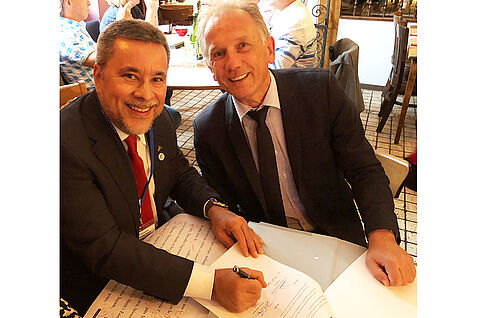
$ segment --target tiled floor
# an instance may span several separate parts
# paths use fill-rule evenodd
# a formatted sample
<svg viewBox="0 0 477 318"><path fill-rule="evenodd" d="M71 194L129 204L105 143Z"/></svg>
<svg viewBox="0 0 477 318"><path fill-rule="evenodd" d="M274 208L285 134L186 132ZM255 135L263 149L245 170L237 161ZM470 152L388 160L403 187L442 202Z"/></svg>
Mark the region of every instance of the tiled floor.
<svg viewBox="0 0 477 318"><path fill-rule="evenodd" d="M367 138L373 147L399 157L404 158L411 154L416 145L417 135L416 123L417 119L416 109L409 108L404 125L404 129L399 144L394 145L394 138L400 112L400 107L396 105L381 133L376 132L378 121L378 114L381 102L381 92L372 90L362 90L366 108L360 115ZM221 90L176 90L171 99L171 104L182 114L182 123L177 132L179 145L185 155L194 167L199 168L196 162L193 141L193 130L192 123L196 115L205 107L221 95ZM405 187L395 202L395 208L401 233L401 246L412 256L417 264L417 193ZM410 103L415 103L412 98Z"/></svg>

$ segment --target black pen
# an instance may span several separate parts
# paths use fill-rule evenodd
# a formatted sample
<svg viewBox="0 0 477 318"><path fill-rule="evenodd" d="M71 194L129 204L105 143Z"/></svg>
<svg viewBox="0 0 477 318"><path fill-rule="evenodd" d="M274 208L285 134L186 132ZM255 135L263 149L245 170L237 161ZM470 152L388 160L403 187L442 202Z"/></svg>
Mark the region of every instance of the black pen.
<svg viewBox="0 0 477 318"><path fill-rule="evenodd" d="M247 273L245 272L237 266L235 265L233 268L233 272L240 276L241 278L252 279L257 279L252 277Z"/></svg>

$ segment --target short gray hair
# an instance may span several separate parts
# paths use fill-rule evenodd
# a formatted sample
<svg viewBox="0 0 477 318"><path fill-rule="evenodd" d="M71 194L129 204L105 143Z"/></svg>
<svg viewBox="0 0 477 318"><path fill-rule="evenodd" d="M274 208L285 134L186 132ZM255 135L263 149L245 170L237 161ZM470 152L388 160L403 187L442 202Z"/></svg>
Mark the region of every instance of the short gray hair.
<svg viewBox="0 0 477 318"><path fill-rule="evenodd" d="M166 51L167 59L167 64L169 64L170 56L170 51L168 43L163 33L158 28L147 22L139 19L125 19L116 21L107 26L100 34L97 44L96 57L96 63L103 68L107 63L113 54L115 41L119 38L163 45Z"/></svg>
<svg viewBox="0 0 477 318"><path fill-rule="evenodd" d="M63 9L63 4L64 0L59 0L59 13L60 17L63 17L64 12Z"/></svg>
<svg viewBox="0 0 477 318"><path fill-rule="evenodd" d="M262 41L265 43L266 38L270 35L267 27L258 7L255 3L248 0L213 0L206 5L201 7L198 18L197 27L197 34L201 50L207 61L209 61L208 51L206 45L205 36L206 28L210 20L215 18L219 18L229 11L236 9L242 10L248 13L255 23Z"/></svg>

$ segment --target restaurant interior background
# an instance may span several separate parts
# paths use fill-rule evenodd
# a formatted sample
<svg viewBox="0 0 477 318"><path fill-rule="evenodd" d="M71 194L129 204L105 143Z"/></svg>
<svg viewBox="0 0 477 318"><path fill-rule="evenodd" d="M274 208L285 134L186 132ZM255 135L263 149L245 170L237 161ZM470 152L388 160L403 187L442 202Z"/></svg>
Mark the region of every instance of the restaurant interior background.
<svg viewBox="0 0 477 318"><path fill-rule="evenodd" d="M354 9L355 0L344 0L340 2L342 8L335 34L336 40L343 38L350 38L359 45L359 78L362 85L363 98L365 102L365 111L361 113L361 117L367 138L376 150L391 154L400 158L405 158L413 152L416 146L417 138L417 113L416 108L409 108L404 124L403 131L399 144L393 144L400 113L400 107L396 104L382 131L378 134L376 130L379 120L378 114L381 106L381 92L386 84L391 68L391 57L393 53L394 37L393 11L401 10L408 21L412 24L417 24L417 0L412 1L404 9L402 1L388 1L390 5L384 8L384 1L357 1ZM199 170L195 160L195 153L193 147L193 134L192 121L198 113L217 97L221 94L220 90L175 90L171 100L171 106L179 111L182 116L182 123L177 132L180 147L191 163ZM401 246L412 255L417 265L417 193L405 187L399 197L395 199L395 208L401 233L402 242ZM333 36L333 19L331 11L336 5L336 0L304 0L307 6L314 17L316 23L324 23L324 17L327 12L329 16L328 29L328 36ZM105 11L109 6L105 0L90 0L90 13L87 20L100 20ZM411 99L412 104L418 103L415 95ZM316 5L321 5L320 9L316 9ZM403 100L401 95L398 100ZM330 10L326 11L329 5Z"/></svg>
<svg viewBox="0 0 477 318"><path fill-rule="evenodd" d="M385 152L400 158L405 158L411 154L417 145L418 123L418 108L409 108L405 118L403 129L399 143L395 144L394 139L401 110L400 105L395 105L382 131L378 133L376 129L379 122L379 112L383 98L382 94L392 68L391 59L394 47L394 35L393 12L400 9L409 26L416 25L421 8L425 1L379 0L303 0L312 13L316 5L330 6L330 11L340 7L339 20L333 22L332 13L328 12L330 16L328 23L328 36L335 40L350 38L359 45L359 78L361 83L365 109L361 114L361 118L367 139L376 151ZM196 163L193 142L193 132L192 123L196 115L210 103L221 94L220 90L175 90L171 100L171 106L178 110L182 116L182 124L177 130L179 146L191 163L200 171ZM402 239L401 246L412 256L418 265L418 221L422 217L418 216L418 193L405 187L395 202L395 211L397 215ZM91 0L90 13L87 20L96 19L100 20L103 13L109 6L105 0ZM411 97L410 104L416 104L421 100L420 95ZM324 20L321 12L319 18L315 12L316 23ZM328 66L328 52L326 51L324 66ZM418 79L423 78L422 74L418 71ZM403 96L399 95L397 100L402 101ZM421 35L419 42L424 41ZM421 189L421 180L418 181ZM421 25L417 30L421 31Z"/></svg>
<svg viewBox="0 0 477 318"><path fill-rule="evenodd" d="M477 176L474 168L475 101L469 93L475 92L475 65L471 48L477 4L470 2L427 1L420 0L418 14L420 62L418 76L419 83L418 98L419 110L410 109L406 117L404 132L398 145L393 144L394 127L399 105L395 107L382 133L375 132L377 111L381 102L380 90L373 86L383 85L389 73L393 35L373 37L371 32L387 32L385 24L393 25L390 21L369 21L340 17L338 30L339 36L351 38L360 45L360 77L362 83L371 85L363 90L366 108L361 117L366 134L372 145L403 157L409 153L419 137L419 201L417 194L407 189L395 201L401 229L406 233L407 250L418 259L419 299L419 317L427 317L431 311L435 317L455 315L468 316L475 301L472 293L462 291L477 284L477 277L471 271L475 225L474 181ZM28 1L27 9L15 14L6 14L0 22L3 30L16 30L3 33L3 60L4 74L2 78L4 114L1 122L5 132L15 132L13 137L4 139L4 150L14 149L14 156L3 155L3 179L7 184L3 191L5 215L9 216L5 228L0 234L5 257L1 268L5 274L3 284L9 291L0 310L3 317L22 316L15 313L27 303L29 310L57 313L58 307L59 178L58 86L57 29L58 13L56 1ZM216 90L203 91L175 91L171 103L182 113L182 124L178 131L179 145L189 159L194 163L190 125L196 113L221 92ZM359 22L367 31L358 32L369 42L380 44L388 43L379 58L370 55L370 66L361 62L367 56L365 44L345 31L347 23L354 30ZM90 0L92 10L101 8L98 1ZM15 225L18 219L26 221L21 228ZM18 211L26 211L25 217L17 217ZM8 169L10 161L16 169ZM379 80L370 79L379 73Z"/></svg>

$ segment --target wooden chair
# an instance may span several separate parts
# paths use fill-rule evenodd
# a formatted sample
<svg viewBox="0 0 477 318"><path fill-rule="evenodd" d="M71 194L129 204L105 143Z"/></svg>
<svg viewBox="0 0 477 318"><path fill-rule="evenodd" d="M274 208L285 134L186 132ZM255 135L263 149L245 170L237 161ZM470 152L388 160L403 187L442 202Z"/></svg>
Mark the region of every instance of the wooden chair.
<svg viewBox="0 0 477 318"><path fill-rule="evenodd" d="M359 47L353 40L346 38L344 38L337 41L329 47L329 54L330 62L329 67L333 72L346 93L354 103L359 113L362 112L365 108L361 87L358 74Z"/></svg>
<svg viewBox="0 0 477 318"><path fill-rule="evenodd" d="M409 172L410 168L409 162L401 158L392 155L379 152L375 152L376 157L380 161L382 165L386 175L390 181L390 186L392 193L395 198L399 197L399 195L402 189L404 180L405 180Z"/></svg>
<svg viewBox="0 0 477 318"><path fill-rule="evenodd" d="M60 86L60 109L67 105L70 101L79 96L86 93L87 92L86 85L85 81L81 80L79 82L71 84Z"/></svg>
<svg viewBox="0 0 477 318"><path fill-rule="evenodd" d="M410 64L407 57L407 50L409 33L409 29L407 26L407 22L398 15L395 14L394 25L395 23L395 42L392 60L392 68L386 85L382 95L383 98L379 114L380 120L377 128L377 132L381 132L395 104L402 105L402 102L397 101L397 96L404 94L407 82ZM416 90L414 86L413 95L416 95ZM416 104L410 104L410 106L416 107Z"/></svg>

